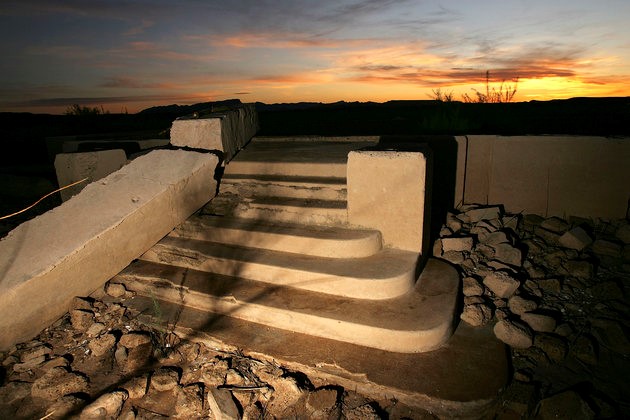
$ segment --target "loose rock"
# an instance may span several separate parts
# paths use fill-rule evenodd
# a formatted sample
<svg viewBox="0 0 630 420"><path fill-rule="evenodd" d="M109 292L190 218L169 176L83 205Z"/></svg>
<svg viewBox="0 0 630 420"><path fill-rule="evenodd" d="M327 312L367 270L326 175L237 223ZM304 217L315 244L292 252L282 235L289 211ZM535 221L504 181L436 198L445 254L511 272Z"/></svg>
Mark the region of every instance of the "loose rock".
<svg viewBox="0 0 630 420"><path fill-rule="evenodd" d="M526 299L518 295L513 295L508 302L508 306L511 312L517 315L520 315L526 312L530 312L535 310L538 306L536 302L532 300Z"/></svg>
<svg viewBox="0 0 630 420"><path fill-rule="evenodd" d="M560 237L558 239L558 243L564 247L576 250L581 251L591 244L593 241L589 235L582 227L576 227L566 232Z"/></svg>
<svg viewBox="0 0 630 420"><path fill-rule="evenodd" d="M630 224L626 223L621 226L616 230L615 235L616 238L625 244L630 244Z"/></svg>
<svg viewBox="0 0 630 420"><path fill-rule="evenodd" d="M552 232L559 234L564 233L569 228L569 224L563 219L554 216L546 219L540 223L540 227Z"/></svg>
<svg viewBox="0 0 630 420"><path fill-rule="evenodd" d="M471 277L466 277L461 281L463 282L462 291L465 296L481 296L484 292L484 288L475 278Z"/></svg>
<svg viewBox="0 0 630 420"><path fill-rule="evenodd" d="M521 313L521 320L525 322L531 329L537 332L554 332L556 325L556 321L553 317L543 314L531 312Z"/></svg>
<svg viewBox="0 0 630 420"><path fill-rule="evenodd" d="M119 283L114 283L108 282L105 288L105 292L110 296L115 298L119 298L124 296L127 291L124 285Z"/></svg>
<svg viewBox="0 0 630 420"><path fill-rule="evenodd" d="M482 326L488 323L492 318L492 310L486 305L481 303L481 304L466 305L460 317L462 320L472 326Z"/></svg>
<svg viewBox="0 0 630 420"><path fill-rule="evenodd" d="M116 418L122 409L123 404L128 397L127 392L122 390L111 392L103 395L90 404L82 410L80 417L81 420L93 419Z"/></svg>
<svg viewBox="0 0 630 420"><path fill-rule="evenodd" d="M444 253L451 251L471 251L473 247L473 237L450 237L448 238L442 238L442 249Z"/></svg>
<svg viewBox="0 0 630 420"><path fill-rule="evenodd" d="M84 331L88 329L94 322L94 313L89 310L79 309L75 309L70 312L71 321L73 328L80 331Z"/></svg>
<svg viewBox="0 0 630 420"><path fill-rule="evenodd" d="M537 409L536 418L542 420L561 419L559 418L572 419L595 419L595 414L585 401L574 391L566 391L548 398L543 399L540 403Z"/></svg>
<svg viewBox="0 0 630 420"><path fill-rule="evenodd" d="M150 388L152 388L159 392L164 391L169 391L173 389L178 385L180 376L178 371L176 369L168 367L164 367L156 370L151 376L150 381Z"/></svg>
<svg viewBox="0 0 630 420"><path fill-rule="evenodd" d="M495 325L494 330L495 335L498 339L515 348L529 348L533 343L533 339L531 333L526 326L520 325L506 319L501 321L500 321Z"/></svg>
<svg viewBox="0 0 630 420"><path fill-rule="evenodd" d="M82 375L68 371L61 366L51 369L33 383L31 390L31 394L33 398L39 398L51 401L68 394L88 392L89 387L87 379Z"/></svg>
<svg viewBox="0 0 630 420"><path fill-rule="evenodd" d="M496 245L491 245L494 249L494 259L498 260L504 263L512 266L519 267L522 265L522 255L521 250L507 243L501 243Z"/></svg>
<svg viewBox="0 0 630 420"><path fill-rule="evenodd" d="M483 283L487 287L495 294L499 297L503 298L507 298L511 297L518 288L520 284L518 281L506 273L500 272L494 272L484 278Z"/></svg>
<svg viewBox="0 0 630 420"><path fill-rule="evenodd" d="M239 420L239 411L231 392L225 389L219 389L211 388L208 393L207 398L208 403L211 413L211 418L215 420Z"/></svg>
<svg viewBox="0 0 630 420"><path fill-rule="evenodd" d="M534 345L545 353L549 358L551 360L558 363L564 360L568 352L568 346L565 340L561 337L550 334L536 334L534 341Z"/></svg>
<svg viewBox="0 0 630 420"><path fill-rule="evenodd" d="M183 419L202 418L203 404L203 389L198 384L194 384L182 388L178 387L176 391L176 400L175 407L176 415Z"/></svg>
<svg viewBox="0 0 630 420"><path fill-rule="evenodd" d="M338 391L333 389L320 389L308 394L306 401L306 407L309 413L312 418L328 418L328 416L337 405Z"/></svg>

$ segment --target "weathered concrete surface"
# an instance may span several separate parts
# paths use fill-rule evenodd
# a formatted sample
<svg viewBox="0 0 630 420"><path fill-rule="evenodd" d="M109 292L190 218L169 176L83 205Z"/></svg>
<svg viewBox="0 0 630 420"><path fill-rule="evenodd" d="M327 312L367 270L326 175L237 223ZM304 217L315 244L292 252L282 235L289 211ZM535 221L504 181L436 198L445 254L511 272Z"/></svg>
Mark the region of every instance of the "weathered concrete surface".
<svg viewBox="0 0 630 420"><path fill-rule="evenodd" d="M58 182L60 187L68 185L88 177L88 181L60 191L62 200L66 201L81 191L88 183L96 181L123 167L127 162L127 158L124 150L120 149L98 151L81 153L64 153L56 155L54 163Z"/></svg>
<svg viewBox="0 0 630 420"><path fill-rule="evenodd" d="M192 152L163 150L152 152L135 160L118 171L99 181L88 186L80 193L57 208L19 226L0 242L0 349L5 349L17 342L27 340L65 313L73 297L87 295L121 270L214 196L216 189L214 174L218 161L215 155Z"/></svg>
<svg viewBox="0 0 630 420"><path fill-rule="evenodd" d="M332 384L337 384L372 398L387 400L395 399L409 406L424 408L444 418L484 418L487 409L492 405L507 382L508 367L506 346L494 337L490 328L474 328L461 324L445 345L434 351L410 354L390 352L284 330L196 310L160 300L163 319L176 325L176 331L189 339L203 342L212 347L238 349L247 355L281 365L287 369L305 373L316 387ZM149 324L157 322L150 317L153 299L139 296L129 302L135 310L140 310Z"/></svg>
<svg viewBox="0 0 630 420"><path fill-rule="evenodd" d="M254 104L243 104L242 106L223 112L212 113L201 118L180 118L174 121L171 128L171 144L175 146L219 151L224 153L224 159L228 161L253 137L258 129L258 119Z"/></svg>
<svg viewBox="0 0 630 420"><path fill-rule="evenodd" d="M142 261L135 262L112 280L116 282L123 282L128 290L176 303L184 302L189 307L239 318L244 320L287 330L394 352L417 353L430 351L440 347L451 337L459 289L459 276L452 266L436 259L430 259L412 291L394 298L377 301L365 299L356 299L322 293L315 293L295 287L270 286L259 281L214 275L210 277L204 272Z"/></svg>
<svg viewBox="0 0 630 420"><path fill-rule="evenodd" d="M508 136L467 136L466 143L459 138L460 145L466 144L468 150L465 161L458 163L458 174L463 164L465 168L463 202L484 204L503 203L506 211L514 213L522 212L539 214L547 217L569 215L588 217L621 218L626 216L630 191L625 180L630 179L630 142L626 139L579 136Z"/></svg>
<svg viewBox="0 0 630 420"><path fill-rule="evenodd" d="M403 250L422 252L426 244L424 227L426 223L427 209L426 185L428 181L428 155L419 152L382 151L364 150L350 152L348 156L347 172L348 220L350 224L378 230L382 233L384 245Z"/></svg>
<svg viewBox="0 0 630 420"><path fill-rule="evenodd" d="M381 250L382 241L380 232L375 230L357 229L349 229L281 223L266 223L259 220L225 217L193 216L176 228L169 236L215 242L231 245L240 245L252 248L259 248L276 251L331 258L357 258L368 257L375 254Z"/></svg>

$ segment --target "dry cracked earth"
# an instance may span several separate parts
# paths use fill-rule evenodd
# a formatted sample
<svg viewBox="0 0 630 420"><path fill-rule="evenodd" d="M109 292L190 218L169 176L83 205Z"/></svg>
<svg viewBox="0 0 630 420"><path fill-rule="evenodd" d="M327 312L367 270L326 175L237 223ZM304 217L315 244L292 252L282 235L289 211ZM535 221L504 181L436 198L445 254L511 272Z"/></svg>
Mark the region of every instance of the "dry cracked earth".
<svg viewBox="0 0 630 420"><path fill-rule="evenodd" d="M512 373L509 384L485 418L515 419L520 418L630 418L630 316L630 224L626 221L544 218L535 215L505 215L500 206L468 206L449 213L432 253L456 265L461 272L463 297L461 320L474 326L492 326L497 337L511 347ZM304 373L286 370L282 366L249 357L234 349L189 341L127 308L124 302L135 297L120 284L109 283L89 297L76 297L69 312L30 342L18 344L0 356L0 418L31 419L79 418L83 419L234 418L260 419L287 418L362 419L400 418L427 419L438 417L422 409L403 406L395 401L373 399L335 385L316 388Z"/></svg>

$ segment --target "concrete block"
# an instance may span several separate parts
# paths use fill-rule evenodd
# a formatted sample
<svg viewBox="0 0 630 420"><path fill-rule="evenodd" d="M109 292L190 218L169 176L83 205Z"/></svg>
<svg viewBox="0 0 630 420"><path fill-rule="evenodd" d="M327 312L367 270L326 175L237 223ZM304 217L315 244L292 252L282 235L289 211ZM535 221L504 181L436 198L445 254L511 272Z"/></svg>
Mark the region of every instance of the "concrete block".
<svg viewBox="0 0 630 420"><path fill-rule="evenodd" d="M348 205L348 220L350 224L379 230L382 232L384 246L423 253L428 251L429 199L426 187L430 181L428 152L409 152L364 150L350 152L348 156L347 173Z"/></svg>
<svg viewBox="0 0 630 420"><path fill-rule="evenodd" d="M214 155L194 152L159 150L140 157L105 178L89 185L76 196L54 209L17 227L0 242L0 349L6 349L17 342L28 340L67 311L74 296L88 295L142 254L215 195L216 187L214 175L219 159Z"/></svg>
<svg viewBox="0 0 630 420"><path fill-rule="evenodd" d="M78 194L90 182L96 181L123 167L127 162L127 158L124 150L120 149L109 150L81 153L66 153L58 154L55 158L55 169L59 186L62 187L73 183L88 177L88 181L63 190L60 193L63 202Z"/></svg>
<svg viewBox="0 0 630 420"><path fill-rule="evenodd" d="M254 104L243 104L242 106L223 112L212 113L200 118L189 117L179 118L173 122L171 129L171 142L173 146L219 151L224 154L224 159L228 161L253 137L258 129L258 119Z"/></svg>

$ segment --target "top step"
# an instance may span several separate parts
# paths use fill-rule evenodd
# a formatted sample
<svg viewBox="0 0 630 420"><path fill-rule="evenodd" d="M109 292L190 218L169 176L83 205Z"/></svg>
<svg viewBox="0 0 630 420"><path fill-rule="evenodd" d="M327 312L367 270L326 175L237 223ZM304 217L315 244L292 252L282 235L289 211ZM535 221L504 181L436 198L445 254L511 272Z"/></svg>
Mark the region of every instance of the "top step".
<svg viewBox="0 0 630 420"><path fill-rule="evenodd" d="M225 175L274 175L308 177L323 177L346 178L346 171L347 157L349 152L373 145L373 142L297 141L292 142L284 141L259 140L255 138L246 148L240 151L236 158L227 165L225 171Z"/></svg>

